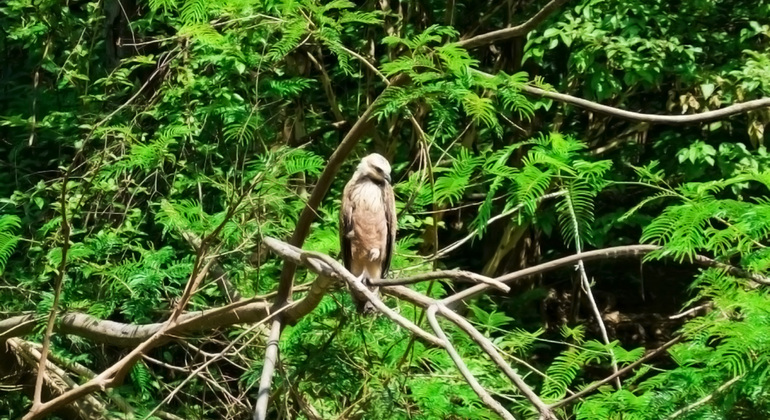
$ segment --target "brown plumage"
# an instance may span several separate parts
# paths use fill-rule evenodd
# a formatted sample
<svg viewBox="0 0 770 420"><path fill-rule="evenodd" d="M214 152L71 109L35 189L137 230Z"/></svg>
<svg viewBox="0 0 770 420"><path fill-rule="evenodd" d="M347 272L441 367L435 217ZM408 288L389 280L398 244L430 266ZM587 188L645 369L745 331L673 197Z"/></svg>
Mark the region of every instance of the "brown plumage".
<svg viewBox="0 0 770 420"><path fill-rule="evenodd" d="M397 223L396 222L395 201L390 178L390 164L383 156L373 153L363 158L343 191L340 219L340 229L341 251L345 267L361 281L366 282L370 279L380 279L386 277L394 250ZM373 306L364 296L354 292L352 295L359 312L373 312ZM376 292L376 287L369 288Z"/></svg>

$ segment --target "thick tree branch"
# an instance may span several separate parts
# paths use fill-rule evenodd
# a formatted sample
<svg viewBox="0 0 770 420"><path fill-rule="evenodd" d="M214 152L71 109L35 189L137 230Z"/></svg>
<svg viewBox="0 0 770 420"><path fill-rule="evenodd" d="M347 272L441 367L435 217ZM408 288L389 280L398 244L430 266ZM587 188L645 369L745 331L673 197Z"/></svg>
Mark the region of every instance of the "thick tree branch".
<svg viewBox="0 0 770 420"><path fill-rule="evenodd" d="M471 49L491 44L495 42L509 39L526 35L534 29L569 0L552 0L530 19L519 25L482 34L460 41L457 44L467 49Z"/></svg>

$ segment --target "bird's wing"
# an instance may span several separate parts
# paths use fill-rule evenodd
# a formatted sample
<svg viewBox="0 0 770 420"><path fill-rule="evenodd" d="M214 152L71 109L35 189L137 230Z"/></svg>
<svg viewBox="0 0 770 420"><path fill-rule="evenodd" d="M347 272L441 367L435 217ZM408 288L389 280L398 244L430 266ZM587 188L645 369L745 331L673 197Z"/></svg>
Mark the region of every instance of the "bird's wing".
<svg viewBox="0 0 770 420"><path fill-rule="evenodd" d="M395 248L397 223L394 193L391 185L386 184L383 189L383 205L385 212L387 230L385 252L382 262L382 268L381 277L384 278L387 274L390 267L392 258Z"/></svg>
<svg viewBox="0 0 770 420"><path fill-rule="evenodd" d="M340 251L345 268L351 271L352 255L351 241L348 235L353 229L353 203L351 199L352 181L344 188L343 192L340 211L340 228L339 226L340 244L341 248Z"/></svg>

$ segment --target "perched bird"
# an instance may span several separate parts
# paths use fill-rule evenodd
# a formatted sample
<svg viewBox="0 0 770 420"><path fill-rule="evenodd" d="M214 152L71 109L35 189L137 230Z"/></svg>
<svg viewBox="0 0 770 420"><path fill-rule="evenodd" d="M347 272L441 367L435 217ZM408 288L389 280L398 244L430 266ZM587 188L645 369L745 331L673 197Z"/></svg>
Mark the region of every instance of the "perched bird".
<svg viewBox="0 0 770 420"><path fill-rule="evenodd" d="M362 159L343 192L340 214L340 233L341 249L344 265L350 272L366 285L370 279L383 279L388 271L394 250L397 224L396 220L395 201L390 177L391 168L389 162L379 154L373 153ZM358 311L364 313L374 312L374 306L361 294L353 291L352 295ZM376 293L377 287L368 287Z"/></svg>

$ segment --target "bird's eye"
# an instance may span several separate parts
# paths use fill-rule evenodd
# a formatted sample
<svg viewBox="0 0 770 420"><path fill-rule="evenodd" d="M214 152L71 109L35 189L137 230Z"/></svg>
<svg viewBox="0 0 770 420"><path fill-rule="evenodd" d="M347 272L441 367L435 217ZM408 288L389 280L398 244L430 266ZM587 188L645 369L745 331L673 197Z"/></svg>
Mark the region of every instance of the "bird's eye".
<svg viewBox="0 0 770 420"><path fill-rule="evenodd" d="M380 174L384 173L383 169L379 167L374 168L378 171L376 172L382 173Z"/></svg>

